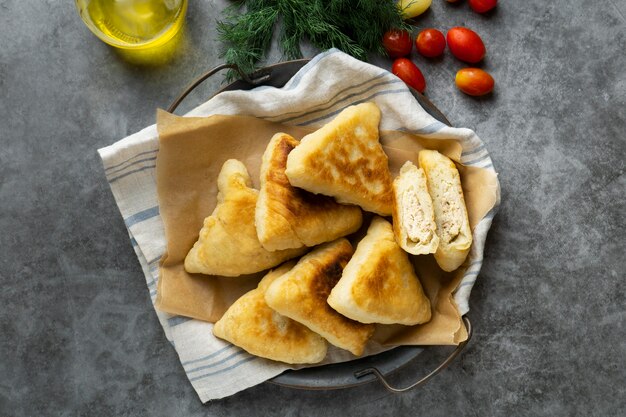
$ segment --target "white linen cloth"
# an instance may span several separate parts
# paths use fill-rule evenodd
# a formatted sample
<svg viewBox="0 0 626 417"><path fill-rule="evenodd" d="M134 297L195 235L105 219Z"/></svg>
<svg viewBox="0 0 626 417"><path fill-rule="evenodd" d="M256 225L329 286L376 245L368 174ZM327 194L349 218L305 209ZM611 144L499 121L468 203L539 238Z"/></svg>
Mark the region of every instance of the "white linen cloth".
<svg viewBox="0 0 626 417"><path fill-rule="evenodd" d="M236 114L253 116L282 123L316 127L325 124L347 106L368 101L376 102L382 112L381 130L404 130L434 139L441 138L459 140L463 147L461 163L495 171L490 157L483 143L471 129L449 127L431 117L416 101L402 81L387 71L355 59L333 48L316 56L306 65L282 88L262 86L249 91L232 91L219 94L190 112L185 116L208 116L214 114ZM125 222L133 246L143 270L151 299L155 301L158 276L158 265L166 245L157 199L155 164L159 146L156 126L152 125L107 147L98 150L114 197ZM212 335L212 324L179 316L175 316L156 310L167 338L177 351L186 374L203 402L228 396L269 379L290 368L286 365L256 357ZM469 268L455 293L455 300L462 314L467 313L469 295L482 265L484 242L500 199L498 189L498 200L495 207L475 228Z"/></svg>

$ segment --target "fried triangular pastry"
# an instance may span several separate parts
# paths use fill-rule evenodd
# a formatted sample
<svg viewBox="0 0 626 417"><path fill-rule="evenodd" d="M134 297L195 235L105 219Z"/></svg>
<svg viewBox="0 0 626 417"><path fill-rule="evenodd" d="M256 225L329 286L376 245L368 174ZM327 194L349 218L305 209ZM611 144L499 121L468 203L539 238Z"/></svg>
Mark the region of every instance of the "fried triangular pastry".
<svg viewBox="0 0 626 417"><path fill-rule="evenodd" d="M332 344L349 351L356 355L362 355L366 343L374 331L374 327L351 320L343 316L329 306L327 302L327 297L341 276L342 271L353 253L352 246L344 237L335 241L321 245L299 260L295 267L272 283L266 291L265 296L268 305L279 313L299 322L320 335Z"/></svg>
<svg viewBox="0 0 626 417"><path fill-rule="evenodd" d="M225 162L218 177L218 195L216 208L210 216L205 219L197 241L186 257L184 262L185 270L190 273L199 273L224 276L236 276L258 272L275 266L291 258L301 255L307 248L272 251L265 250L258 239L254 223L255 209L258 197L258 191L252 188L250 177L244 165L239 160L230 159Z"/></svg>
<svg viewBox="0 0 626 417"><path fill-rule="evenodd" d="M264 248L271 251L306 246L314 246L352 233L360 228L362 221L362 214L359 207L339 204L332 197L313 194L291 185L285 175L285 171L288 155L299 143L296 139L286 133L277 133L271 140L264 152L261 169L261 187L256 209L255 222L258 236Z"/></svg>
<svg viewBox="0 0 626 417"><path fill-rule="evenodd" d="M374 103L363 103L345 109L333 120L318 130L304 137L299 145L290 153L287 161L286 174L291 184L317 194L333 196L338 202L357 205L365 210L387 216L392 213L393 199L391 174L388 165L388 158L380 144L378 127L382 113Z"/></svg>
<svg viewBox="0 0 626 417"><path fill-rule="evenodd" d="M310 363L317 363L324 359L327 351L327 343L323 338L303 325L280 314L270 308L265 301L264 292L271 283L287 272L296 264L292 261L285 264L271 271L262 279L257 288L250 291L235 301L213 327L213 332L215 336L228 341L254 355L291 364Z"/></svg>
<svg viewBox="0 0 626 417"><path fill-rule="evenodd" d="M409 253L416 255L435 253L439 242L439 238L436 232L437 228L435 221L432 199L428 191L427 181L423 170L416 167L412 162L408 161L402 166L399 176L393 181L394 197L393 226L396 240L403 249Z"/></svg>
<svg viewBox="0 0 626 417"><path fill-rule="evenodd" d="M427 179L428 189L432 199L439 240L439 244L434 256L441 269L450 272L461 266L469 253L473 239L459 173L455 163L449 158L435 150L422 150L419 154L419 164L424 171Z"/></svg>
<svg viewBox="0 0 626 417"><path fill-rule="evenodd" d="M431 317L431 308L430 303L424 292L406 252L396 243L391 224L380 217L374 217L365 237L360 241L354 255L343 271L342 277L329 296L328 302L331 307L345 316L363 323L373 323L415 325L429 321Z"/></svg>

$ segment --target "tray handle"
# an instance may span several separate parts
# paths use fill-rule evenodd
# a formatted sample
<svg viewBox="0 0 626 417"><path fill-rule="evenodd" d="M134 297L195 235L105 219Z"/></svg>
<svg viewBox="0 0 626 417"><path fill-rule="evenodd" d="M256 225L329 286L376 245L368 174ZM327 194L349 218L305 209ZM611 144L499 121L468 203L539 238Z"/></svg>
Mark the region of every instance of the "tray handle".
<svg viewBox="0 0 626 417"><path fill-rule="evenodd" d="M272 75L268 74L261 74L257 77L252 78L244 72L235 64L221 64L203 74L196 79L177 97L167 110L169 113L173 113L180 104L187 96L192 91L200 84L213 75L218 72L225 69L230 69L236 71L243 81L253 85L260 85L268 81Z"/></svg>
<svg viewBox="0 0 626 417"><path fill-rule="evenodd" d="M471 322L467 316L463 316L463 320L467 330L468 338L459 344L440 365L428 374L412 384L403 388L398 388L394 387L388 382L383 374L376 367L367 368L354 373L355 378L359 379L371 374L373 374L387 390L393 393L402 393L418 387L426 383L433 377L444 369L456 358L469 342L472 336L472 327Z"/></svg>

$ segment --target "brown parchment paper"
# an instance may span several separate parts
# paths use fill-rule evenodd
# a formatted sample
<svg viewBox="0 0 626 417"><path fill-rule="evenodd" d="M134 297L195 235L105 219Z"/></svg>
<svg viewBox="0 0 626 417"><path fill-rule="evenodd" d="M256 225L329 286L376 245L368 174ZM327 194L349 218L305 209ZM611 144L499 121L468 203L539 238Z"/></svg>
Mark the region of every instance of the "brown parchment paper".
<svg viewBox="0 0 626 417"><path fill-rule="evenodd" d="M195 242L204 220L215 208L217 193L217 177L223 163L230 158L239 159L246 165L254 185L258 190L261 157L272 136L278 132L286 132L299 140L313 129L283 125L247 116L225 116L217 115L204 118L179 117L160 110L156 113L160 147L157 160L157 187L161 217L164 224L167 243L166 252L161 260L156 305L160 310L211 322L217 321L229 306L244 293L254 288L264 273L231 278L187 273L183 267L184 258ZM382 345L454 345L466 339L467 334L452 295L467 268L467 264L449 274L439 269L433 256L412 256L413 264L433 308L433 315L430 322L416 326L398 326L379 325L373 339ZM433 140L402 132L381 132L381 142L389 158L390 170L395 177L406 160L410 160L417 164L418 152L423 149L436 149L456 161L460 160L461 146L454 140ZM458 165L460 171L471 227L475 226L495 204L497 183L495 174L487 170ZM358 232L352 243L358 241Z"/></svg>

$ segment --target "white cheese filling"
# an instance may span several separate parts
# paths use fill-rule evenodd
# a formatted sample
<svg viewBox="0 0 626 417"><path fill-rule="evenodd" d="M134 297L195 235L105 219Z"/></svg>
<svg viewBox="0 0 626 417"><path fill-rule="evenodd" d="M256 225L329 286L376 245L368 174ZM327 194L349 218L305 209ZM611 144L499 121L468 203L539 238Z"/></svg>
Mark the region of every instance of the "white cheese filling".
<svg viewBox="0 0 626 417"><path fill-rule="evenodd" d="M414 186L410 185L404 192L402 196L402 225L406 230L408 239L413 242L420 243L429 242L433 236L433 232L430 227L430 222L425 216L423 208L425 204L424 197L419 195Z"/></svg>

